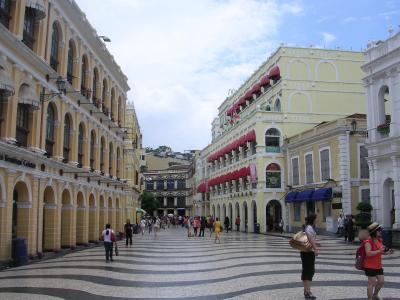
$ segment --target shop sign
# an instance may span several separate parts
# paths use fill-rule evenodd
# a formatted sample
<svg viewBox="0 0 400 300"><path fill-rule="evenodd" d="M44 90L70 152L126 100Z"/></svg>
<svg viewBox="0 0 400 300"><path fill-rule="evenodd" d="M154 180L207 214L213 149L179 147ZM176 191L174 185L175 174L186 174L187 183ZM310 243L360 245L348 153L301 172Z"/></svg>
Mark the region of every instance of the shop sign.
<svg viewBox="0 0 400 300"><path fill-rule="evenodd" d="M0 154L0 160L1 160L18 165L27 167L32 168L36 168L36 164L32 163L28 161L19 159L12 157L9 156L4 154Z"/></svg>

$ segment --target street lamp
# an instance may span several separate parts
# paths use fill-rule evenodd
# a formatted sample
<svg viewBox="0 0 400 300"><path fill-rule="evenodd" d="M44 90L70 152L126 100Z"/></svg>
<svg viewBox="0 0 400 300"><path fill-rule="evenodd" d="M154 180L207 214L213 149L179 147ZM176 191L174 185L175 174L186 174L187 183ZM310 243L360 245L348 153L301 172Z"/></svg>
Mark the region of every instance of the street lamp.
<svg viewBox="0 0 400 300"><path fill-rule="evenodd" d="M109 37L105 36L99 36L97 37L105 42L111 42L111 39Z"/></svg>

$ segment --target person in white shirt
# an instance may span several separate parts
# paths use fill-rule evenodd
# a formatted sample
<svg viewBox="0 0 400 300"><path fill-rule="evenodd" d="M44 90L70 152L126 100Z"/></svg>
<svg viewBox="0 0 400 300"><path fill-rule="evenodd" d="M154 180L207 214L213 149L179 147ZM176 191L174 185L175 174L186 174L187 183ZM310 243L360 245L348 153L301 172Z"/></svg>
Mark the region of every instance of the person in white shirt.
<svg viewBox="0 0 400 300"><path fill-rule="evenodd" d="M142 218L142 220L140 222L140 226L142 233L142 235L144 235L146 227L146 220Z"/></svg>
<svg viewBox="0 0 400 300"><path fill-rule="evenodd" d="M106 224L105 230L102 233L102 237L104 242L106 261L106 263L109 263L109 261L113 261L112 254L113 256L113 244L115 240L115 234L113 230L111 228L110 224Z"/></svg>
<svg viewBox="0 0 400 300"><path fill-rule="evenodd" d="M342 215L341 213L337 221L337 233L338 237L342 237L343 236L344 226L344 220L342 216Z"/></svg>

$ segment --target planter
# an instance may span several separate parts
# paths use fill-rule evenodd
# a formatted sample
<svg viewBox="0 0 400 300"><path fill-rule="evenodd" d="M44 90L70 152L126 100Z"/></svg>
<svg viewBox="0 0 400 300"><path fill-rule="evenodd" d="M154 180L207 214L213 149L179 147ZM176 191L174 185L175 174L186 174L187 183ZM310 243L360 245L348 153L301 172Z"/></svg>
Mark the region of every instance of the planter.
<svg viewBox="0 0 400 300"><path fill-rule="evenodd" d="M377 130L381 135L386 137L387 136L389 135L390 131L390 124L388 123L384 123L386 124L381 124L377 126Z"/></svg>

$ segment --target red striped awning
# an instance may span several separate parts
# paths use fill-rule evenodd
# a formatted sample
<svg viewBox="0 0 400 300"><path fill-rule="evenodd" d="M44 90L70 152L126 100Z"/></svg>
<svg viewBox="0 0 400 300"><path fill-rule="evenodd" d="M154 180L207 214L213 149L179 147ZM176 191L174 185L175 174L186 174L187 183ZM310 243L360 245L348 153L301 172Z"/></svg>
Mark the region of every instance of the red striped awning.
<svg viewBox="0 0 400 300"><path fill-rule="evenodd" d="M273 79L279 77L280 77L280 70L278 66L276 66L272 68L269 72L269 77Z"/></svg>

